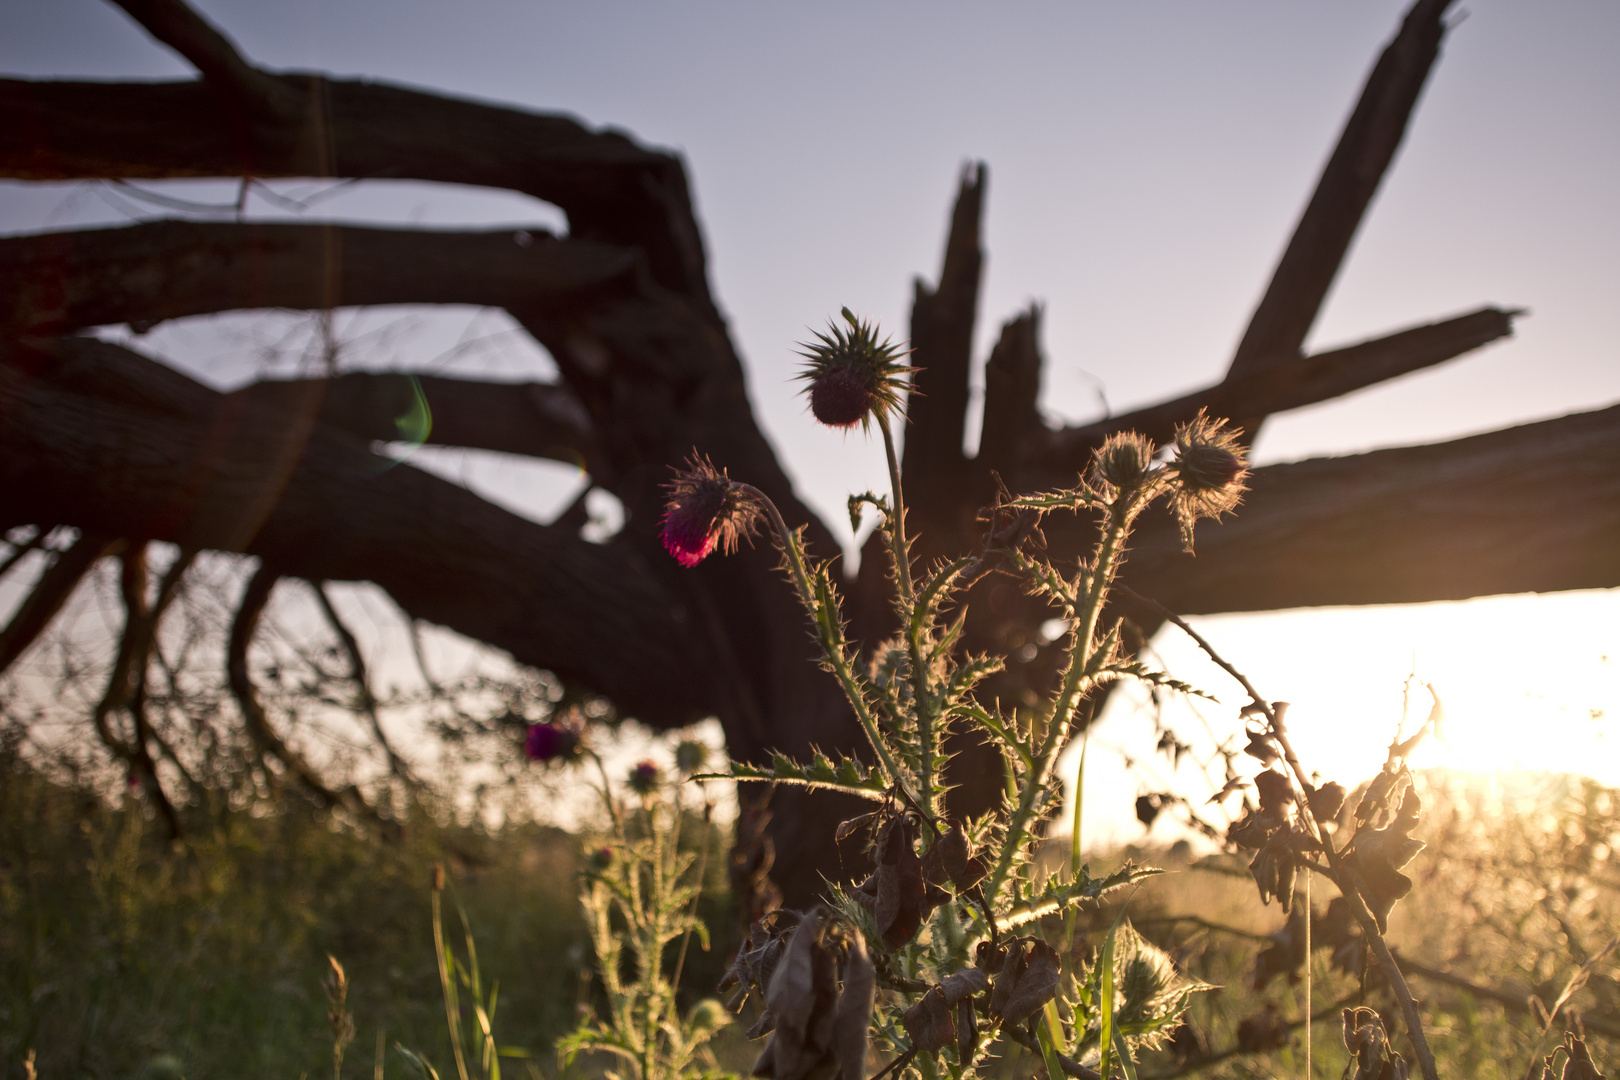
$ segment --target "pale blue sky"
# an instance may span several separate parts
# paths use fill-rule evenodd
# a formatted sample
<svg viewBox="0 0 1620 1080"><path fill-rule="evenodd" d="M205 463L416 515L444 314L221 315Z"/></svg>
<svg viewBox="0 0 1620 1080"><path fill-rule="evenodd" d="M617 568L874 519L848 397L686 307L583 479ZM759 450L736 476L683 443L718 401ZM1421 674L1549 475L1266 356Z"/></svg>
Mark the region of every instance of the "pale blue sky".
<svg viewBox="0 0 1620 1080"><path fill-rule="evenodd" d="M788 383L793 341L845 303L905 335L911 276L935 273L956 172L970 158L989 162L988 265L980 334L987 347L1001 321L1033 298L1047 304L1047 410L1073 420L1097 414L1099 382L1117 410L1217 379L1370 64L1397 24L1403 5L1394 2L916 3L855 4L426 2L422 0L204 0L199 6L261 64L368 76L577 115L685 153L707 233L715 289L748 362L763 419L793 471L834 524L846 489L880 479L877 454L812 428ZM1620 6L1598 0L1528 3L1469 2L1314 337L1328 346L1489 302L1531 307L1517 340L1446 367L1275 421L1256 450L1263 461L1445 437L1620 400L1620 122ZM132 78L185 76L188 68L102 0L9 0L0 70L20 75ZM362 185L318 210L340 217L454 223L555 221L550 209L517 197L414 185ZM0 187L0 230L123 217L92 193ZM153 341L233 382L252 364L200 328ZM357 347L354 363L418 362L439 353L464 320L415 341L398 331L385 351ZM544 369L544 358L507 337L476 362L513 373Z"/></svg>

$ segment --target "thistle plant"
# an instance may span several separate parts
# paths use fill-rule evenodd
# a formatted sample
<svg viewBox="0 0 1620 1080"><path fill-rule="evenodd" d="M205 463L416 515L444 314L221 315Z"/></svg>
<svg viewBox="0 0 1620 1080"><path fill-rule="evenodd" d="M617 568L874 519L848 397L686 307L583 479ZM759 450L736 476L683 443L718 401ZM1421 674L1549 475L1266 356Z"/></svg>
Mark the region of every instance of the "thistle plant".
<svg viewBox="0 0 1620 1080"><path fill-rule="evenodd" d="M577 1070L582 1053L601 1053L617 1060L605 1075L640 1080L670 1080L682 1076L722 1076L708 1043L731 1019L716 1001L704 998L683 1011L676 998L687 953L694 940L706 950L710 939L696 910L709 852L709 812L705 804L696 853L681 841L691 828L680 779L669 780L655 762L643 761L632 768L625 783L635 798L628 802L615 798L599 758L585 750L600 770L600 788L610 827L587 857L579 897L596 959L596 973L604 1001L602 1009L588 1011L577 1028L558 1042L560 1073L566 1077ZM688 741L676 748L677 769L683 778L699 770L705 757L702 744Z"/></svg>
<svg viewBox="0 0 1620 1080"><path fill-rule="evenodd" d="M1087 699L1112 680L1135 679L1192 693L1193 689L1126 656L1119 620L1105 619L1109 596L1138 516L1157 501L1169 504L1190 547L1194 522L1234 508L1248 472L1235 438L1222 422L1201 416L1178 430L1173 447L1156 449L1138 435L1116 435L1098 451L1091 469L1070 489L999 499L986 513L981 549L928 568L914 568L891 424L908 374L903 352L845 309L842 321L803 347L812 413L828 426L878 428L889 468L890 492L852 497L852 522L870 506L879 514L895 594L896 636L865 651L847 639L831 563L813 557L764 493L697 458L669 484L664 543L688 566L766 521L819 644L821 665L838 681L865 736L870 759L777 756L768 767L732 762L721 777L837 790L870 801L871 811L837 825L838 840L864 839L876 869L857 887L832 889L829 902L808 913L778 912L757 923L722 986L735 989L732 1009L753 997L764 1009L749 1035L771 1037L753 1071L782 1080L829 1077L864 1080L871 1046L892 1055L885 1070L911 1068L925 1077L975 1075L996 1043L983 1031L1042 1054L1049 1068L1082 1078L1132 1070L1135 1053L1169 1034L1195 989L1154 947L1117 924L1095 963L1080 963L1063 934L1049 935L1043 917L1133 884L1154 871L1126 864L1097 879L1075 851L1065 874L1043 874L1036 861L1040 829L1062 809L1056 762L1085 725ZM1067 620L1057 688L1034 707L1008 711L976 692L1004 661L965 651L966 589L990 572L1010 575ZM975 730L1000 752L1008 794L1001 809L974 821L951 820L945 806L946 737ZM1038 544L1040 521L1052 513L1092 514L1097 526L1089 555L1069 565L1053 564Z"/></svg>

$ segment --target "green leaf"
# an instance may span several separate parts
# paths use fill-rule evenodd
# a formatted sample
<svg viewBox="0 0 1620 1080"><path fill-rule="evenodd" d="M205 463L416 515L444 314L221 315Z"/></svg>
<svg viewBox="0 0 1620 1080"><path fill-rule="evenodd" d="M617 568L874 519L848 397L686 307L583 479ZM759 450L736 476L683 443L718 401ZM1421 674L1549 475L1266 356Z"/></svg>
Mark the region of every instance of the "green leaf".
<svg viewBox="0 0 1620 1080"><path fill-rule="evenodd" d="M1128 1080L1138 1080L1138 1076L1135 1063L1131 1055L1123 1032L1115 1031L1114 1041L1121 1068Z"/></svg>
<svg viewBox="0 0 1620 1080"><path fill-rule="evenodd" d="M1079 759L1074 797L1074 808L1071 839L1071 881L1080 881L1084 872L1082 861L1082 834L1085 768L1089 743L1089 725L1082 735L1082 747Z"/></svg>
<svg viewBox="0 0 1620 1080"><path fill-rule="evenodd" d="M1014 926L1022 924L1079 901L1098 899L1108 893L1164 872L1158 868L1138 867L1127 864L1105 878L1093 879L1083 874L1072 881L1063 883L1049 881L1044 888L1013 907L1000 921L1003 926Z"/></svg>
<svg viewBox="0 0 1620 1080"><path fill-rule="evenodd" d="M720 780L768 782L839 791L878 801L886 797L888 786L882 775L870 771L864 764L849 758L840 758L835 762L818 752L809 764L797 763L779 753L774 755L769 768L728 761L726 772L693 775L692 780Z"/></svg>
<svg viewBox="0 0 1620 1080"><path fill-rule="evenodd" d="M1147 684L1164 687L1188 695L1201 697L1219 703L1214 695L1194 687L1186 682L1173 678L1164 672L1149 668L1139 661L1112 664L1101 673L1106 676L1128 677Z"/></svg>
<svg viewBox="0 0 1620 1080"><path fill-rule="evenodd" d="M1036 1032L1041 1052L1049 1074L1049 1080L1065 1080L1066 1075L1059 1059L1061 1035L1061 1025L1057 1018L1053 1004L1049 1002L1046 1007L1046 1022L1038 1026Z"/></svg>
<svg viewBox="0 0 1620 1080"><path fill-rule="evenodd" d="M1098 1070L1103 1077L1109 1077L1115 1039L1114 1020L1115 1004L1113 963L1115 941L1118 924L1118 919L1111 928L1099 955L1098 964L1100 979L1099 1021L1100 1025L1100 1058Z"/></svg>

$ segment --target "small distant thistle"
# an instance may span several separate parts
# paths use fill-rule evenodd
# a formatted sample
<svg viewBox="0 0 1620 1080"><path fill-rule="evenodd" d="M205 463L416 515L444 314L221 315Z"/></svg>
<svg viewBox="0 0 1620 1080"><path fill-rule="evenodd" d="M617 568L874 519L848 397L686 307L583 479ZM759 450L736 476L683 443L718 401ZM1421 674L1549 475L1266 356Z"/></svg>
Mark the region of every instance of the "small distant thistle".
<svg viewBox="0 0 1620 1080"><path fill-rule="evenodd" d="M1246 488L1245 480L1250 473L1236 432L1226 427L1226 420L1213 420L1201 410L1193 420L1178 427L1175 436L1175 455L1167 467L1175 484L1172 508L1180 524L1183 546L1192 551L1194 523L1201 517L1217 518L1236 508Z"/></svg>
<svg viewBox="0 0 1620 1080"><path fill-rule="evenodd" d="M831 427L848 428L860 423L864 428L874 416L885 417L900 411L900 395L908 385L907 376L914 370L902 362L909 350L887 339L878 342L876 323L859 319L846 307L840 311L847 327L830 320L827 333L815 332L816 342L800 343L801 355L810 362L798 378L809 383L810 410L818 421Z"/></svg>
<svg viewBox="0 0 1620 1080"><path fill-rule="evenodd" d="M573 757L581 751L582 733L578 724L570 721L537 723L529 728L525 741L525 753L529 759L545 763Z"/></svg>
<svg viewBox="0 0 1620 1080"><path fill-rule="evenodd" d="M632 791L641 796L650 796L656 792L662 780L662 773L658 766L649 759L636 764L629 774L628 782Z"/></svg>
<svg viewBox="0 0 1620 1080"><path fill-rule="evenodd" d="M689 776L702 770L706 764L709 754L708 747L700 741L693 739L683 739L677 745L675 751L675 760L678 771Z"/></svg>
<svg viewBox="0 0 1620 1080"><path fill-rule="evenodd" d="M694 454L684 469L677 470L675 478L665 485L667 499L661 534L665 548L685 567L694 567L718 547L725 553L734 552L740 537L750 536L761 513L753 498L727 476L725 470L715 468L707 458Z"/></svg>

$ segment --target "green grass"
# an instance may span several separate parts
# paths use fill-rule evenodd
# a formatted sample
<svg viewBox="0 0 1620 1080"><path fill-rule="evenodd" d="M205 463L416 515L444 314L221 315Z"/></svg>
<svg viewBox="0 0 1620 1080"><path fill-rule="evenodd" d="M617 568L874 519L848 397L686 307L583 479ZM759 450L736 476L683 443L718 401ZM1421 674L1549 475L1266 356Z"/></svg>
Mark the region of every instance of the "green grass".
<svg viewBox="0 0 1620 1080"><path fill-rule="evenodd" d="M494 833L440 824L419 812L391 840L345 828L311 809L193 815L185 844L172 847L138 798L116 807L13 764L0 777L0 1061L7 1077L21 1077L24 1055L34 1049L40 1077L318 1077L331 1075L331 1041L321 983L330 952L347 967L357 1037L348 1052L345 1075L371 1075L378 1031L442 1064L450 1061L429 914L431 867L441 860L466 906L489 980L500 979L500 1040L542 1052L572 1024L589 960L575 898L575 839L556 829L522 824ZM387 1076L404 1075L402 1058L389 1053Z"/></svg>

